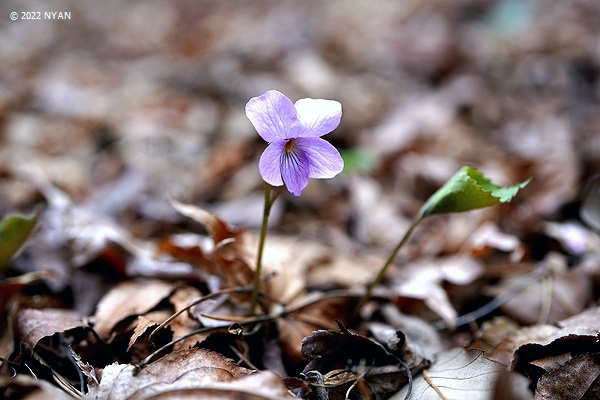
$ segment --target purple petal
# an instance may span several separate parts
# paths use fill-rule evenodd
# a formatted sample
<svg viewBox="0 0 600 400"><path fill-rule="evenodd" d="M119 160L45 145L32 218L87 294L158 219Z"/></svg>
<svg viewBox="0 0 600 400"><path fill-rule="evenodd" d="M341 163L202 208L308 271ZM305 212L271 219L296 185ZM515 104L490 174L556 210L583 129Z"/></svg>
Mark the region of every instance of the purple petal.
<svg viewBox="0 0 600 400"><path fill-rule="evenodd" d="M292 102L286 96L279 92L274 90L270 90L258 97L251 98L246 105L245 110L247 116L258 133L265 141L270 142L277 140L293 138L297 137L302 130L302 126L298 119L296 110Z"/></svg>
<svg viewBox="0 0 600 400"><path fill-rule="evenodd" d="M309 170L309 161L305 152L298 148L294 148L291 152L287 153L285 152L281 154L281 174L288 190L296 196L300 196L301 192L308 184Z"/></svg>
<svg viewBox="0 0 600 400"><path fill-rule="evenodd" d="M306 155L310 164L309 173L309 178L332 178L343 170L344 164L340 154L336 148L328 142L320 138L310 137L302 137L295 140L297 148L303 151Z"/></svg>
<svg viewBox="0 0 600 400"><path fill-rule="evenodd" d="M298 116L304 128L299 136L304 137L320 137L334 130L339 125L342 114L341 102L333 100L316 99L306 98L298 100L295 104Z"/></svg>
<svg viewBox="0 0 600 400"><path fill-rule="evenodd" d="M261 156L259 162L259 171L264 181L273 186L279 186L283 185L283 182L281 174L281 158L283 153L283 149L286 143L286 140L278 140L269 144Z"/></svg>

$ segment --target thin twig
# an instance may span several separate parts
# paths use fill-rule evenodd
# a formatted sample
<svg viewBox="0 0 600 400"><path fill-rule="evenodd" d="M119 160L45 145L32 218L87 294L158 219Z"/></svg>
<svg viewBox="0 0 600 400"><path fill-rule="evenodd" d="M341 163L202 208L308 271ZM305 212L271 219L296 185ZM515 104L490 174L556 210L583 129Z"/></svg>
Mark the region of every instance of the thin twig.
<svg viewBox="0 0 600 400"><path fill-rule="evenodd" d="M66 380L63 376L52 370L52 377L55 383L66 393L72 397L76 399L83 399L83 394L81 393Z"/></svg>
<svg viewBox="0 0 600 400"><path fill-rule="evenodd" d="M219 330L228 328L229 325L220 325L222 326L205 327L198 329L171 341L153 352L141 361L134 364L135 369L133 373L135 375L143 368L153 360L156 356L175 344L195 335L206 332Z"/></svg>
<svg viewBox="0 0 600 400"><path fill-rule="evenodd" d="M308 307L326 300L337 298L352 297L357 297L365 294L357 291L343 290L332 290L313 299L309 300L290 308L283 312L287 315L301 310ZM380 295L378 298L382 298Z"/></svg>
<svg viewBox="0 0 600 400"><path fill-rule="evenodd" d="M190 303L180 310L176 312L164 321L150 333L149 338L151 340L155 333L169 324L176 318L184 312L190 309L194 306L204 301L212 298L222 294L239 293L248 292L252 289L245 287L237 287L233 288L229 288L217 291L200 297Z"/></svg>
<svg viewBox="0 0 600 400"><path fill-rule="evenodd" d="M190 303L180 310L176 312L164 321L158 326L150 333L149 337L150 341L157 331L171 323L172 321L184 312L190 310L194 306L204 301L223 294L242 293L247 293L252 291L253 289L249 287L241 286L236 287L223 289L200 297L196 299ZM270 300L274 303L281 303L276 299L266 293L261 292L259 296ZM264 282L272 278L276 274L272 273L267 275L260 280Z"/></svg>
<svg viewBox="0 0 600 400"><path fill-rule="evenodd" d="M199 316L218 321L228 322L233 323L240 322L248 320L248 317L234 316L223 316L213 315L211 314L199 313Z"/></svg>
<svg viewBox="0 0 600 400"><path fill-rule="evenodd" d="M441 391L431 380L428 374L427 375L427 370L423 369L422 374L424 378L427 382L437 393L441 398L443 400L448 400L448 399Z"/></svg>
<svg viewBox="0 0 600 400"><path fill-rule="evenodd" d="M291 314L298 312L308 307L331 298L358 296L358 294L343 290L327 292L326 294L317 298L309 300L288 309L272 315L262 315L241 319L235 322L241 325L247 325L276 320L280 318L285 318ZM232 324L224 324L220 325L200 328L187 334L175 339L156 350L140 362L135 364L135 370L134 375L138 372L153 360L158 355L168 348L180 342L198 334L214 331L223 330L227 330Z"/></svg>
<svg viewBox="0 0 600 400"><path fill-rule="evenodd" d="M33 371L27 364L28 363L24 363L25 366L29 371L30 372L34 379L39 380L35 373Z"/></svg>
<svg viewBox="0 0 600 400"><path fill-rule="evenodd" d="M237 355L240 360L244 362L247 366L256 371L260 370L243 354L234 346L230 345L228 347Z"/></svg>
<svg viewBox="0 0 600 400"><path fill-rule="evenodd" d="M348 400L351 392L366 375L371 369L372 365L368 368L365 368L365 360L361 359L358 366L358 370L362 370L358 376L354 379L354 381L347 390L345 396L345 400Z"/></svg>

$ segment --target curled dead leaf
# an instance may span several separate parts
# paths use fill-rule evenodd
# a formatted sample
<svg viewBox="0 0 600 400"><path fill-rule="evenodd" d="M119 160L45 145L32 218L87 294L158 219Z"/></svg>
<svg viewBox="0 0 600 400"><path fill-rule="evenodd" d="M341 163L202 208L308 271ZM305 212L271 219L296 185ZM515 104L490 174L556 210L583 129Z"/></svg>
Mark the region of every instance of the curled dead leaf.
<svg viewBox="0 0 600 400"><path fill-rule="evenodd" d="M251 238L244 230L234 228L212 213L200 207L179 202L171 198L171 205L183 215L188 217L202 224L207 230L213 242L212 248L207 250L196 244L189 246L170 243L163 244L163 249L172 254L175 258L204 266L210 274L221 277L224 282L223 287L230 287L249 284L253 281L254 249Z"/></svg>
<svg viewBox="0 0 600 400"><path fill-rule="evenodd" d="M74 328L86 326L82 321L80 316L74 311L59 309L23 309L18 312L17 317L17 326L18 336L25 347L31 353L39 341L45 337L51 336L58 332L63 332Z"/></svg>
<svg viewBox="0 0 600 400"><path fill-rule="evenodd" d="M240 235L242 231L238 229L231 228L228 224L214 214L200 207L182 203L174 199L170 199L171 205L181 214L194 220L205 226L213 240L215 245L219 245L222 241L229 239L233 239Z"/></svg>
<svg viewBox="0 0 600 400"><path fill-rule="evenodd" d="M576 354L584 352L594 353L600 350L597 341L600 323L600 307L592 307L576 315L560 321L555 325L539 325L521 328L509 335L496 346L487 356L506 365L511 365L514 370L522 372L528 370L531 363L546 357L557 356L571 352Z"/></svg>
<svg viewBox="0 0 600 400"><path fill-rule="evenodd" d="M138 316L138 318L136 326L128 344L127 351L129 351L135 342L139 337L145 333L148 328L158 325L157 323L143 316Z"/></svg>

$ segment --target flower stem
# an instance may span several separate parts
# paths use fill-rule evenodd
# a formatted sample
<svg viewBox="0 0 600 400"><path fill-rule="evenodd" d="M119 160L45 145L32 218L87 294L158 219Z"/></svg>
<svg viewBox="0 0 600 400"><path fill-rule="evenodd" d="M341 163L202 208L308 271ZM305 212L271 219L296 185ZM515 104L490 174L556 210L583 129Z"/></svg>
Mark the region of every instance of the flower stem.
<svg viewBox="0 0 600 400"><path fill-rule="evenodd" d="M374 279L369 285L366 292L358 302L354 312L354 316L357 317L362 307L370 298L374 288L383 278L387 270L392 263L399 251L407 241L416 227L422 220L424 217L423 208L413 220L408 229L383 265Z"/></svg>
<svg viewBox="0 0 600 400"><path fill-rule="evenodd" d="M253 285L251 305L250 311L251 315L255 315L255 311L258 301L259 288L262 263L262 258L267 230L267 223L271 208L278 194L271 196L271 185L265 183L265 189L264 206L263 217L258 248L256 265L255 268Z"/></svg>

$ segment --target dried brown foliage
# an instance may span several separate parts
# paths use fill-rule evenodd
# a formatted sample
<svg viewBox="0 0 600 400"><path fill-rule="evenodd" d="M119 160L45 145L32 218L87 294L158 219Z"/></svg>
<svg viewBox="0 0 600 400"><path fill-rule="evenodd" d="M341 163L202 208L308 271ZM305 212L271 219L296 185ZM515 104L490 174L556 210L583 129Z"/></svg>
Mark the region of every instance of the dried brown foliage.
<svg viewBox="0 0 600 400"><path fill-rule="evenodd" d="M462 397L488 399L590 399L598 397L600 248L597 177L582 196L585 184L600 168L600 46L599 3L595 0L374 2L326 1L162 1L65 2L33 0L26 3L0 1L0 216L43 207L37 226L22 249L0 273L0 393L6 398L217 398L404 399L412 375L413 396L424 399ZM294 99L305 97L337 99L343 104L342 125L327 138L345 154L345 172L332 180L313 180L298 198L283 193L273 205L265 253L259 315L249 316L250 291L263 204L257 162L264 145L243 114L247 99L274 88ZM532 182L512 203L473 212L432 218L422 223L359 315L352 313L360 296L425 200L463 164L472 164L503 185L534 177ZM71 20L22 20L21 12L71 11Z"/></svg>

